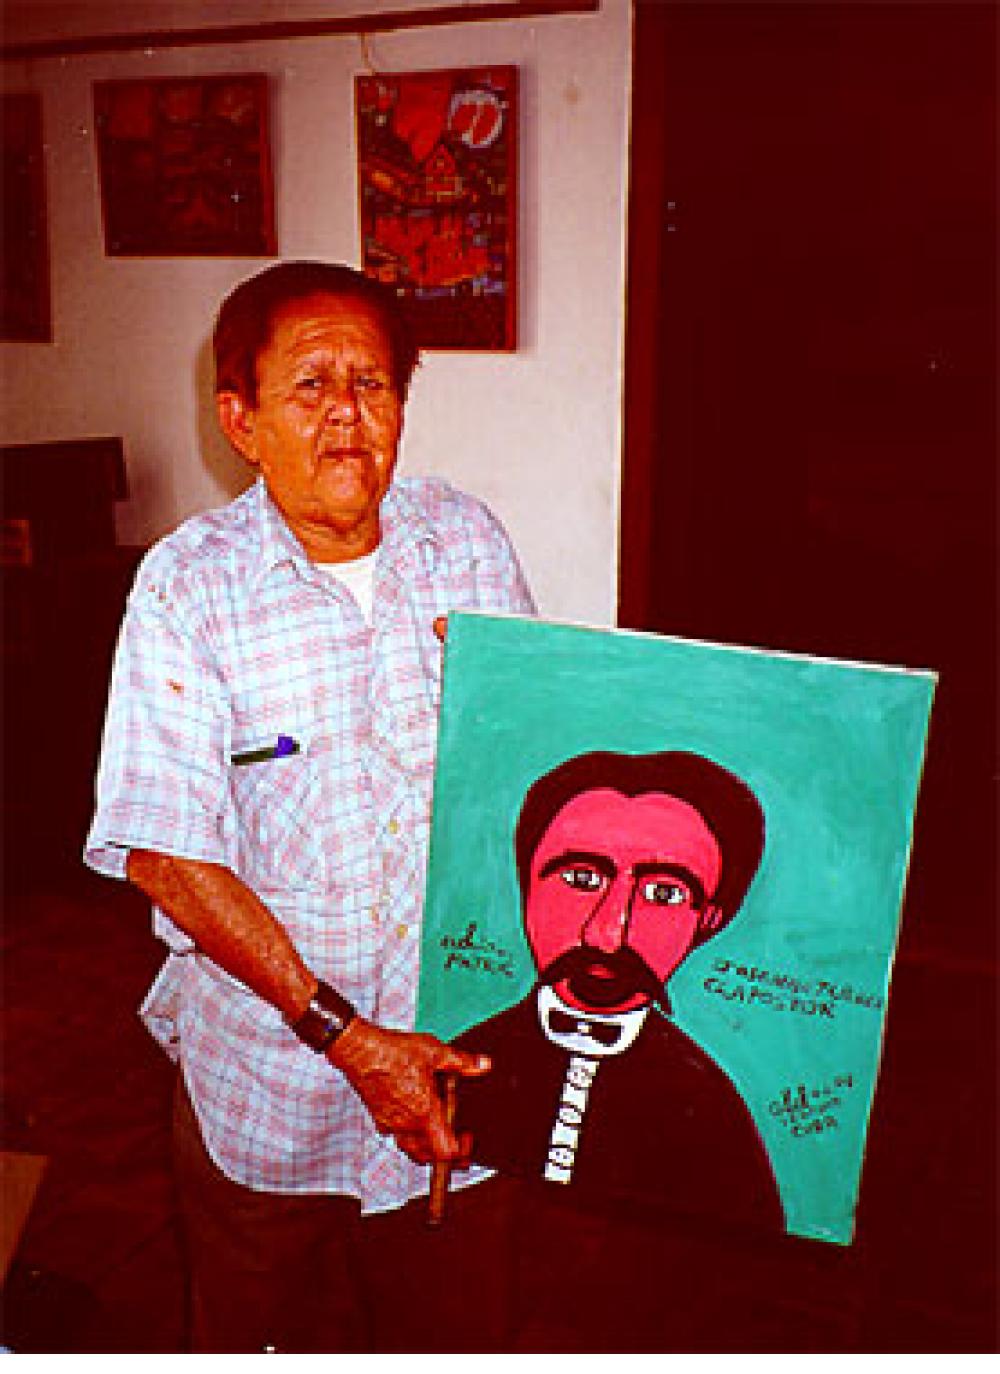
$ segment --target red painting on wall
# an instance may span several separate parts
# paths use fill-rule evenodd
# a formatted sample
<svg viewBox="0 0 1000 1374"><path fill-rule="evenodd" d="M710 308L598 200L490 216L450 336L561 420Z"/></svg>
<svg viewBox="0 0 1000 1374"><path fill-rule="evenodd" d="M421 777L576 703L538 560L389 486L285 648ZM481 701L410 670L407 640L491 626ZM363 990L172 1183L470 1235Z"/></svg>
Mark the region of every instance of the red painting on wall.
<svg viewBox="0 0 1000 1374"><path fill-rule="evenodd" d="M516 210L517 68L508 66L409 73L382 73L356 78L356 91L362 260L365 273L393 286L409 314L419 345L426 348L505 351L516 348Z"/></svg>
<svg viewBox="0 0 1000 1374"><path fill-rule="evenodd" d="M270 256L276 252L267 114L267 78L260 73L219 76L95 82L95 115L107 254L114 256Z"/></svg>

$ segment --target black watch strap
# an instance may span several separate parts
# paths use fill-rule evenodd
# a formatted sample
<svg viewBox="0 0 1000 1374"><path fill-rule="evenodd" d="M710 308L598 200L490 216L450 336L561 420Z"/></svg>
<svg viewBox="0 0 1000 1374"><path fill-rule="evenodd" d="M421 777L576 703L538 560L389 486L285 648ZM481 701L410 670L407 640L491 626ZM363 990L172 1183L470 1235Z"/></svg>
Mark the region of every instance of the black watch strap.
<svg viewBox="0 0 1000 1374"><path fill-rule="evenodd" d="M303 1015L297 1020L289 1023L291 1029L305 1044L318 1053L324 1053L333 1042L338 1038L357 1015L356 1008L333 988L320 980L317 990Z"/></svg>

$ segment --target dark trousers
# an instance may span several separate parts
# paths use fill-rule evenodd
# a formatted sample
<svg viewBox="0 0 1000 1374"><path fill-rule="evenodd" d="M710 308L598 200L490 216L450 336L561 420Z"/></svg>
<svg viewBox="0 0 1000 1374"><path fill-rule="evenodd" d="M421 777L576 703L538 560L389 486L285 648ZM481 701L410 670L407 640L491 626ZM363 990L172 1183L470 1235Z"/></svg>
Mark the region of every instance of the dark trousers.
<svg viewBox="0 0 1000 1374"><path fill-rule="evenodd" d="M340 1196L268 1194L245 1188L224 1176L207 1154L186 1093L179 1088L174 1111L174 1155L181 1211L189 1253L191 1350L206 1353L288 1352L293 1353L372 1352L497 1352L509 1348L509 1298L513 1213L505 1201L506 1186L482 1185L451 1193L442 1227L428 1228L423 1198L393 1212L362 1218L357 1201Z"/></svg>
<svg viewBox="0 0 1000 1374"><path fill-rule="evenodd" d="M854 1282L837 1247L722 1230L700 1215L683 1222L644 1210L581 1205L558 1185L499 1178L450 1194L443 1226L427 1228L425 1199L390 1213L362 1218L357 1202L343 1197L259 1194L227 1180L207 1156L185 1093L178 1092L173 1137L182 1213L189 1244L192 1350L203 1352L309 1352L478 1353L530 1352L603 1353L838 1351L853 1350L858 1314Z"/></svg>

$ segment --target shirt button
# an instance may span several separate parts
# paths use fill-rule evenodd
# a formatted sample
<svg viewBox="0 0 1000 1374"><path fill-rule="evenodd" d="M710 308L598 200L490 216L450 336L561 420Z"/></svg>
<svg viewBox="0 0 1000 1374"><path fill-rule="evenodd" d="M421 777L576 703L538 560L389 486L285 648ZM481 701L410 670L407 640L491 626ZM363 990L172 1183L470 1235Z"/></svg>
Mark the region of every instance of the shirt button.
<svg viewBox="0 0 1000 1374"><path fill-rule="evenodd" d="M399 924L396 929L397 936L401 939L405 938L408 933L408 927L404 924Z"/></svg>
<svg viewBox="0 0 1000 1374"><path fill-rule="evenodd" d="M380 915L378 906L373 906L370 910L370 915L371 919L375 924L379 924Z"/></svg>
<svg viewBox="0 0 1000 1374"><path fill-rule="evenodd" d="M388 824L387 828L390 835L394 836L398 835L400 829L399 824L395 819L391 819Z"/></svg>

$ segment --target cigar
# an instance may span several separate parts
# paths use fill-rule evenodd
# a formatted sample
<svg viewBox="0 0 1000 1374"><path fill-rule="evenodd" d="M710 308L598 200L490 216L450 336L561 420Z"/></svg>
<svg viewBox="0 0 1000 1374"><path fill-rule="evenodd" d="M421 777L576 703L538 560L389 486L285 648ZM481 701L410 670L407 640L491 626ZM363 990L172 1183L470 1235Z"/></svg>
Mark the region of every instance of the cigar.
<svg viewBox="0 0 1000 1374"><path fill-rule="evenodd" d="M440 1226L444 1218L445 1203L448 1192L452 1164L444 1161L436 1161L432 1167L427 1220L427 1224L432 1227ZM452 1074L444 1075L443 1096L445 1119L449 1128L453 1126L455 1120L457 1096L456 1076Z"/></svg>

